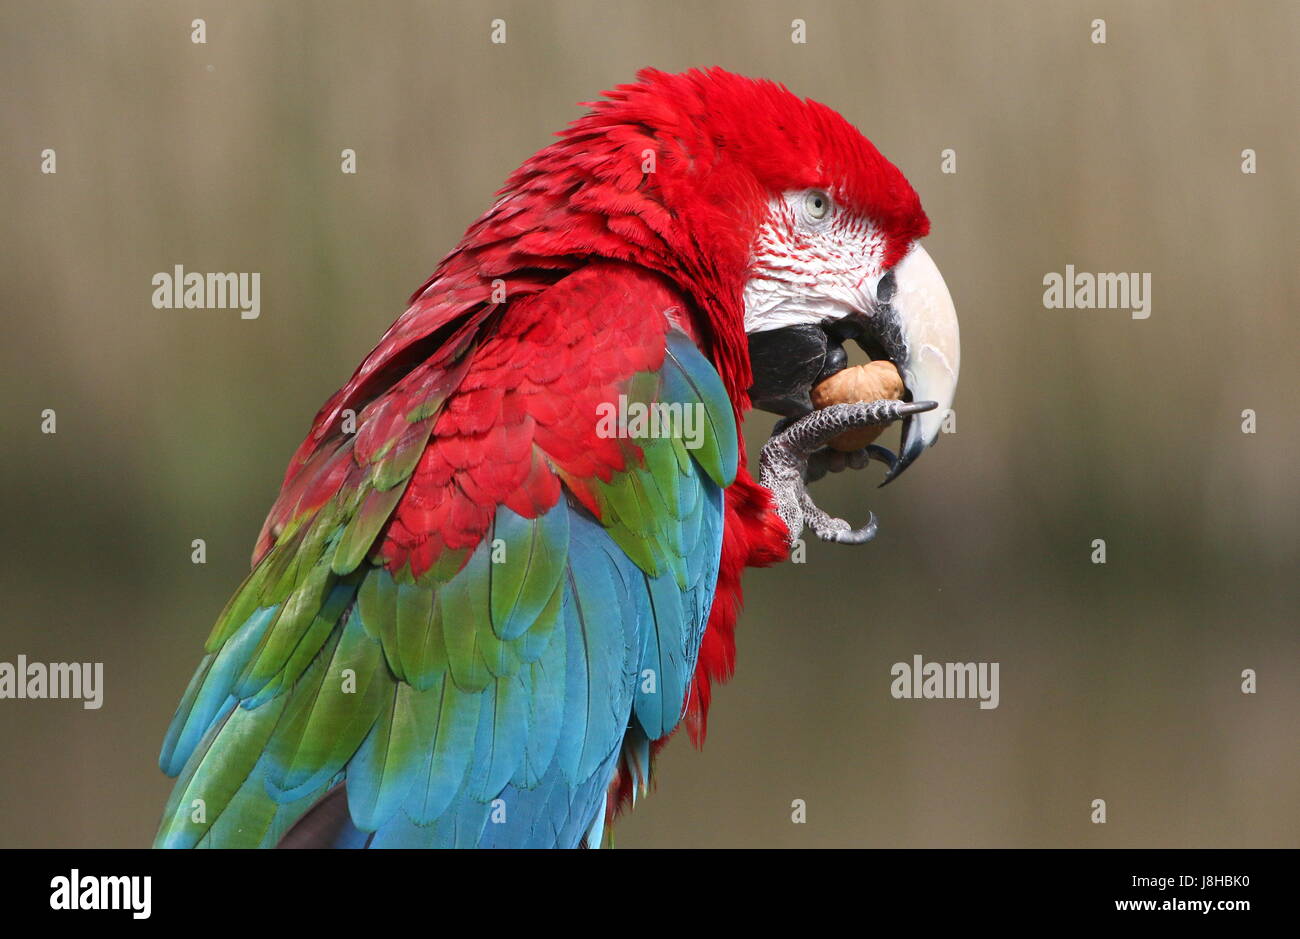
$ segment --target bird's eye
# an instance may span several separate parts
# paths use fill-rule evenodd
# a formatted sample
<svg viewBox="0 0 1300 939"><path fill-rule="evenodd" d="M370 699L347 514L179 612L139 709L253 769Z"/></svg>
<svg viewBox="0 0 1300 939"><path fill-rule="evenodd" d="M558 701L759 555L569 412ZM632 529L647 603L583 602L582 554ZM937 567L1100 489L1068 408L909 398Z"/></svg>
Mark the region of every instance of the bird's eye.
<svg viewBox="0 0 1300 939"><path fill-rule="evenodd" d="M831 208L831 199L826 193L819 191L811 191L806 194L804 202L805 211L810 219L814 221L824 220L829 215Z"/></svg>

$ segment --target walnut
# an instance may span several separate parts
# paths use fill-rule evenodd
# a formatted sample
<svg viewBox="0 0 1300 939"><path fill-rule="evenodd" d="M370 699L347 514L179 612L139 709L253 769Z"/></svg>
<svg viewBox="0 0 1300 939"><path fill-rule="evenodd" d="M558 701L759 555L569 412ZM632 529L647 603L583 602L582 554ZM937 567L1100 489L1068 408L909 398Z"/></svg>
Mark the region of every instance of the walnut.
<svg viewBox="0 0 1300 939"><path fill-rule="evenodd" d="M812 404L819 410L834 404L852 403L884 399L901 399L904 393L904 383L894 364L885 360L878 360L846 368L832 375L811 390ZM878 426L847 431L832 439L828 445L842 452L851 452L867 446L882 434L887 426Z"/></svg>

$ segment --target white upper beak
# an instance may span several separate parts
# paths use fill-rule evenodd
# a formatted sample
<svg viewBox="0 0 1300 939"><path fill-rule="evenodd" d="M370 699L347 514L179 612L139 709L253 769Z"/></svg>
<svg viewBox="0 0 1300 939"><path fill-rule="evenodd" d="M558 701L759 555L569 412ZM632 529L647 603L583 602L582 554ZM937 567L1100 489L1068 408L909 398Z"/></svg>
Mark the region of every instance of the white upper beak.
<svg viewBox="0 0 1300 939"><path fill-rule="evenodd" d="M935 409L905 418L898 461L884 482L897 477L925 448L933 444L952 405L958 378L960 359L959 326L953 301L941 274L926 250L917 243L895 267L895 291L890 301L903 346L895 360L913 402L932 401L938 403Z"/></svg>

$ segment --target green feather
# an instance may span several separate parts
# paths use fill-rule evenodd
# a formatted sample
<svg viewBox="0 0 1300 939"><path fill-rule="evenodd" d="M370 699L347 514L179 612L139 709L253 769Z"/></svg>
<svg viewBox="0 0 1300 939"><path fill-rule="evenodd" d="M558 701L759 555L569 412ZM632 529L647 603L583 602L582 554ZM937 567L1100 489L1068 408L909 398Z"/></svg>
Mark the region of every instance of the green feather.
<svg viewBox="0 0 1300 939"><path fill-rule="evenodd" d="M484 659L490 644L499 655L500 642L491 632L487 593L489 554L489 546L484 542L472 555L466 566L438 591L437 598L442 622L456 624L456 628L443 631L452 675L457 687L465 692L482 692L494 678Z"/></svg>
<svg viewBox="0 0 1300 939"><path fill-rule="evenodd" d="M463 784L473 751L473 744L481 713L482 699L481 695L461 693L449 679L442 682L437 725L431 749L416 776L416 782L405 804L406 813L418 824L430 824L443 813Z"/></svg>
<svg viewBox="0 0 1300 939"><path fill-rule="evenodd" d="M415 781L417 771L425 761L437 728L442 696L441 684L419 692L399 681L393 688L392 697L350 764L348 799L354 823L363 830L374 830L399 809Z"/></svg>
<svg viewBox="0 0 1300 939"><path fill-rule="evenodd" d="M281 793L281 801L301 795L303 790L316 787L333 774L350 758L376 721L394 685L378 644L369 638L355 616L349 616L332 654L323 655L303 678L292 696L282 727L277 729L269 749L268 779Z"/></svg>
<svg viewBox="0 0 1300 939"><path fill-rule="evenodd" d="M351 572L366 558L381 529L387 522L405 490L405 486L395 486L387 490L370 489L357 513L352 516L340 539L333 558L333 571L341 574Z"/></svg>
<svg viewBox="0 0 1300 939"><path fill-rule="evenodd" d="M398 600L396 610L397 638L404 679L420 690L428 689L441 680L448 667L448 656L442 628L439 606L436 602L433 589L429 587L402 584L397 587Z"/></svg>
<svg viewBox="0 0 1300 939"><path fill-rule="evenodd" d="M400 435L391 451L384 456L376 465L371 481L374 487L380 490L388 490L407 480L414 470L425 449L432 425L432 420L424 420L408 429Z"/></svg>
<svg viewBox="0 0 1300 939"><path fill-rule="evenodd" d="M503 506L497 509L493 533L504 551L504 558L497 564L494 544L490 570L491 620L495 635L503 640L516 640L530 628L553 594L566 564L569 533L567 505L563 501L536 519L525 519Z"/></svg>
<svg viewBox="0 0 1300 939"><path fill-rule="evenodd" d="M284 706L284 697L256 709L234 708L224 720L214 725L199 746L200 759L191 760L178 780L164 813L164 820L156 842L160 847L177 848L194 846L238 791L258 761Z"/></svg>

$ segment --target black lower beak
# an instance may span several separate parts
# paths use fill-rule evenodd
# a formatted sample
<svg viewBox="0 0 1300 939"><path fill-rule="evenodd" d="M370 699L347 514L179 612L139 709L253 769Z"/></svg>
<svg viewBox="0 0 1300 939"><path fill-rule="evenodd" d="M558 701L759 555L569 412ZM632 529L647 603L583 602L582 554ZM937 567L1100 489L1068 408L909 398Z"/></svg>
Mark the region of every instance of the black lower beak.
<svg viewBox="0 0 1300 939"><path fill-rule="evenodd" d="M810 389L824 376L828 357L842 359L841 369L848 362L843 348L835 343L838 356L833 356L831 338L819 325L798 325L750 334L748 341L753 380L749 393L753 406L785 417L799 417L811 411Z"/></svg>
<svg viewBox="0 0 1300 939"><path fill-rule="evenodd" d="M809 392L817 384L848 366L848 357L843 346L845 339L854 337L839 334L843 331L816 325L798 325L751 334L748 341L753 380L749 393L752 404L756 407L784 417L799 417L813 411Z"/></svg>

